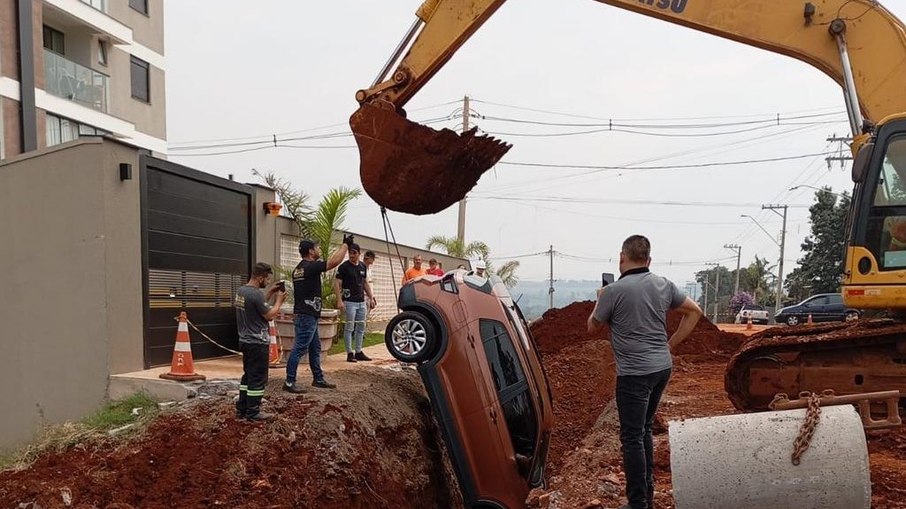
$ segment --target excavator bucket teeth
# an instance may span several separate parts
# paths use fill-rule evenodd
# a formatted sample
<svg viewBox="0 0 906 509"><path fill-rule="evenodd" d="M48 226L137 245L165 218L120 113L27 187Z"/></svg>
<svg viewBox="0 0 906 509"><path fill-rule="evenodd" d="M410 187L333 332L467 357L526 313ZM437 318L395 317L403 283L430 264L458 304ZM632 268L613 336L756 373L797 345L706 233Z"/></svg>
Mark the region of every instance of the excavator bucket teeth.
<svg viewBox="0 0 906 509"><path fill-rule="evenodd" d="M433 214L443 210L462 199L477 183L482 174L499 161L512 146L492 137L477 136L475 128L460 135L449 129L436 130L410 121L393 111L365 103L351 116L350 125L360 151L360 175L364 189L377 203L391 210L418 215Z"/></svg>

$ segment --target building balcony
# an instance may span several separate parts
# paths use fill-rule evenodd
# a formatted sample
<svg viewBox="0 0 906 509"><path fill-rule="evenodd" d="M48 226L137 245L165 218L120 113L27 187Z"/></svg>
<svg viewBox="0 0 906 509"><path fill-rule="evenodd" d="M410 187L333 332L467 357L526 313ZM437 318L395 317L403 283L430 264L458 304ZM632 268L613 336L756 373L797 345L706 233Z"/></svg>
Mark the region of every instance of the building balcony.
<svg viewBox="0 0 906 509"><path fill-rule="evenodd" d="M108 76L104 74L69 60L55 52L44 49L45 92L69 100L95 110L106 113L108 109Z"/></svg>

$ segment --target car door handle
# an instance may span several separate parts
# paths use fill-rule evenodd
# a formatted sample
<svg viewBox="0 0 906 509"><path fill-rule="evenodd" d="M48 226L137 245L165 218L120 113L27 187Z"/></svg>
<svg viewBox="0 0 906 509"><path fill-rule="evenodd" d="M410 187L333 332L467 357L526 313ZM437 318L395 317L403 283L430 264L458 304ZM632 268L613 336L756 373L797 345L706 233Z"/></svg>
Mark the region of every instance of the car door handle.
<svg viewBox="0 0 906 509"><path fill-rule="evenodd" d="M497 413L495 409L491 408L489 412L489 416L492 422L495 424L497 423Z"/></svg>

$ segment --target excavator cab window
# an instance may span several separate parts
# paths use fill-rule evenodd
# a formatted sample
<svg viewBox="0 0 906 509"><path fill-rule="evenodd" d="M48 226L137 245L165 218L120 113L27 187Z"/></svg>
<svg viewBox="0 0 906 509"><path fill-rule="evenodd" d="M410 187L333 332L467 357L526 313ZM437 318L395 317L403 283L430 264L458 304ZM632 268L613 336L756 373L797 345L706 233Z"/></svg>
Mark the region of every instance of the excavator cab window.
<svg viewBox="0 0 906 509"><path fill-rule="evenodd" d="M899 269L906 268L906 135L890 138L887 144L875 191L867 233L868 246L878 258L882 269Z"/></svg>

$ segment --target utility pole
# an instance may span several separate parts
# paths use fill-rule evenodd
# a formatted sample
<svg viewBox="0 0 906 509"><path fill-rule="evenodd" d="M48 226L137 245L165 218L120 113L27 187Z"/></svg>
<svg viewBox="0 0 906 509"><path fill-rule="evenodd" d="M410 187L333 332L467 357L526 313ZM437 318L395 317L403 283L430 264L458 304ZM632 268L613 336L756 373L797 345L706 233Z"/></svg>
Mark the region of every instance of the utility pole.
<svg viewBox="0 0 906 509"><path fill-rule="evenodd" d="M845 169L845 163L853 159L849 153L843 150L843 145L851 146L852 139L847 137L837 137L835 134L825 140L831 143L837 143L838 145L837 156L829 156L825 158L827 165L829 171L833 162L839 162L841 169Z"/></svg>
<svg viewBox="0 0 906 509"><path fill-rule="evenodd" d="M554 280L553 275L553 260L554 252L552 244L548 252L550 260L550 267L549 290L549 309L552 309L554 306L553 302L555 290L553 284Z"/></svg>
<svg viewBox="0 0 906 509"><path fill-rule="evenodd" d="M778 265L778 273L775 303L775 317L781 307L782 293L783 271L785 244L785 240L787 220L788 205L762 205L762 209L770 210L783 218L780 247L780 257ZM782 214L778 212L779 208L783 210Z"/></svg>
<svg viewBox="0 0 906 509"><path fill-rule="evenodd" d="M717 263L706 263L706 265L715 267L716 277L714 296L715 296L714 301L713 322L717 324L718 318L718 314L720 294L720 270L719 272L720 265ZM705 302L706 306L707 308L707 302Z"/></svg>
<svg viewBox="0 0 906 509"><path fill-rule="evenodd" d="M465 196L459 201L458 216L457 238L464 246L465 240L466 203L466 198ZM464 133L469 130L470 112L470 98L466 95L463 100L463 111L462 132Z"/></svg>
<svg viewBox="0 0 906 509"><path fill-rule="evenodd" d="M734 244L725 244L724 247L725 248L737 251L737 263L734 295L739 294L740 269L741 253L741 246Z"/></svg>

